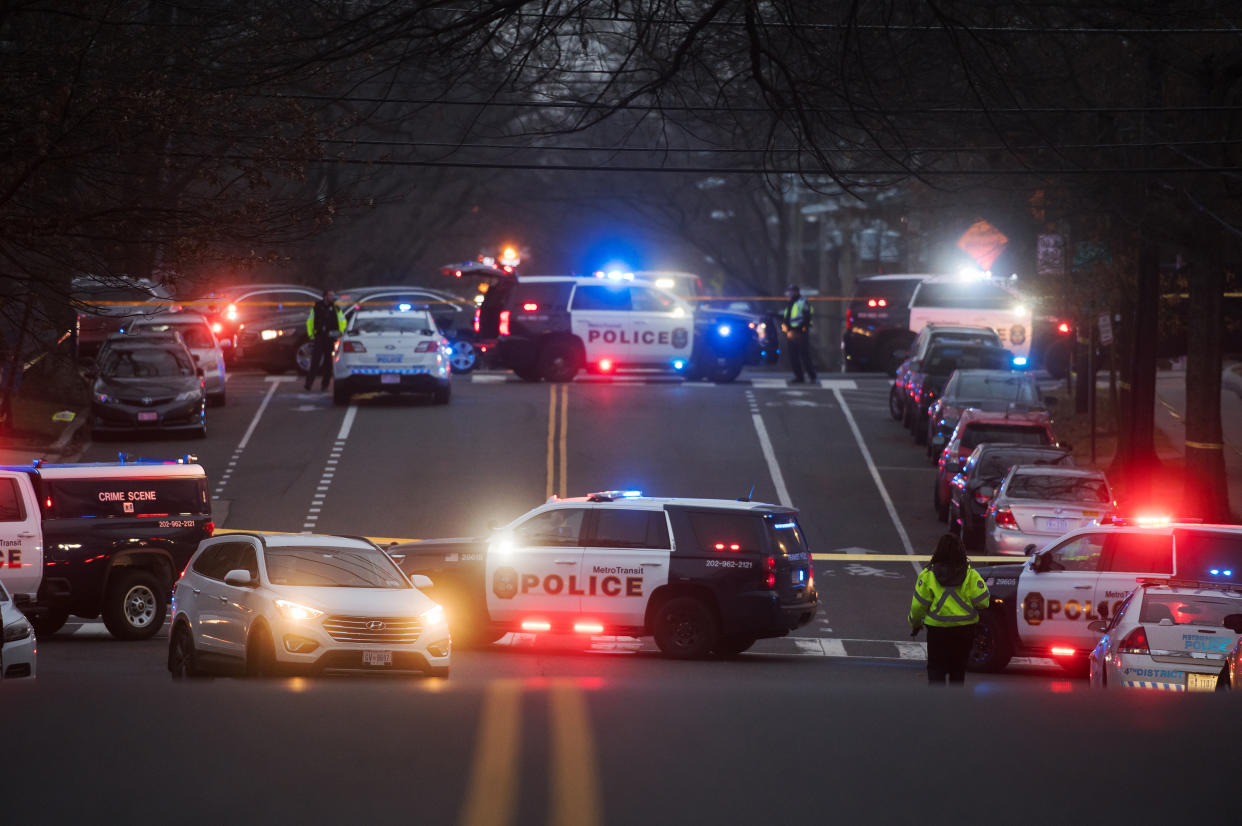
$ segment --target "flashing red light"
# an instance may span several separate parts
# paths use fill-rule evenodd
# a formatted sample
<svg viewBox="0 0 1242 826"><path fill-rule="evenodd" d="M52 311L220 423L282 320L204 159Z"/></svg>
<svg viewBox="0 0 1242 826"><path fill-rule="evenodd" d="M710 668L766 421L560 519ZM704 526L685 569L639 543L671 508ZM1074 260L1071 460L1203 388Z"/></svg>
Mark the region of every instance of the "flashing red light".
<svg viewBox="0 0 1242 826"><path fill-rule="evenodd" d="M776 560L774 556L768 556L765 560L765 568L767 572L765 582L767 588L771 589L776 587L776 576L775 574Z"/></svg>
<svg viewBox="0 0 1242 826"><path fill-rule="evenodd" d="M239 315L236 306L233 304L229 304L225 311L226 318L231 321L235 321Z"/></svg>
<svg viewBox="0 0 1242 826"><path fill-rule="evenodd" d="M550 630L551 626L548 621L540 620L524 620L521 624L522 631L535 632L545 632Z"/></svg>
<svg viewBox="0 0 1242 826"><path fill-rule="evenodd" d="M223 325L219 322L213 322L211 325L212 332L218 334L223 331Z"/></svg>
<svg viewBox="0 0 1242 826"><path fill-rule="evenodd" d="M45 509L51 509L53 504L52 498L50 496L45 499Z"/></svg>
<svg viewBox="0 0 1242 826"><path fill-rule="evenodd" d="M1148 639L1145 630L1142 626L1138 626L1131 631L1119 644L1119 652L1125 654L1137 654L1150 655Z"/></svg>
<svg viewBox="0 0 1242 826"><path fill-rule="evenodd" d="M473 324L473 328L476 333L480 332L481 322L481 309L477 307L474 316Z"/></svg>
<svg viewBox="0 0 1242 826"><path fill-rule="evenodd" d="M506 274L510 274L514 272L514 268L509 265L505 265L501 268Z"/></svg>
<svg viewBox="0 0 1242 826"><path fill-rule="evenodd" d="M877 307L877 300L875 299L869 299L868 302L868 307L872 308Z"/></svg>
<svg viewBox="0 0 1242 826"><path fill-rule="evenodd" d="M215 526L213 521L208 521L203 524L203 529L206 536L210 537L214 534Z"/></svg>
<svg viewBox="0 0 1242 826"><path fill-rule="evenodd" d="M1061 322L1057 328L1058 332L1062 334L1069 334L1071 331L1070 323L1066 322Z"/></svg>
<svg viewBox="0 0 1242 826"><path fill-rule="evenodd" d="M997 527L1013 530L1017 530L1018 526L1016 519L1009 508L1001 508L995 511L994 517Z"/></svg>
<svg viewBox="0 0 1242 826"><path fill-rule="evenodd" d="M723 551L725 548L725 544L723 543L716 543L715 545L715 549L719 551Z"/></svg>
<svg viewBox="0 0 1242 826"><path fill-rule="evenodd" d="M736 543L732 543L728 548L732 551L738 551L740 550L740 546Z"/></svg>
<svg viewBox="0 0 1242 826"><path fill-rule="evenodd" d="M342 345L343 351L347 353L363 353L367 352L365 346L361 342L355 341L344 341Z"/></svg>
<svg viewBox="0 0 1242 826"><path fill-rule="evenodd" d="M461 269L457 269L459 270L455 270L454 274L456 278L461 278L463 274Z"/></svg>
<svg viewBox="0 0 1242 826"><path fill-rule="evenodd" d="M504 336L510 335L510 311L504 309L499 316L499 335Z"/></svg>
<svg viewBox="0 0 1242 826"><path fill-rule="evenodd" d="M603 359L599 361L599 369L603 372L610 372L613 368L613 364L612 360L608 359Z"/></svg>
<svg viewBox="0 0 1242 826"><path fill-rule="evenodd" d="M1076 649L1069 647L1055 646L1051 648L1051 653L1055 656L1063 657L1064 656L1072 656L1076 654Z"/></svg>
<svg viewBox="0 0 1242 826"><path fill-rule="evenodd" d="M602 634L604 629L602 624L595 622L577 622L573 625L575 633L598 634Z"/></svg>
<svg viewBox="0 0 1242 826"><path fill-rule="evenodd" d="M525 302L522 307L525 312L534 312L538 311L539 307L538 303L532 302Z"/></svg>
<svg viewBox="0 0 1242 826"><path fill-rule="evenodd" d="M878 302L878 306L882 308L887 306L887 300L885 299L879 299Z"/></svg>

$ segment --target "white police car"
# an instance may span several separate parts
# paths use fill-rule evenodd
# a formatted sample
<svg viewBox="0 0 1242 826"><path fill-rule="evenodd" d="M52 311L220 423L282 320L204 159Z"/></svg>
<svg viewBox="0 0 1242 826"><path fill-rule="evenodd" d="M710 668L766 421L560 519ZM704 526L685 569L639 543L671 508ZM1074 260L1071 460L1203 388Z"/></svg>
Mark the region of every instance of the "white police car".
<svg viewBox="0 0 1242 826"><path fill-rule="evenodd" d="M1086 673L1089 653L1096 647L1099 632L1090 626L1098 620L1108 620L1141 578L1166 577L1227 585L1242 582L1242 526L1188 524L1158 519L1114 520L1072 531L1057 539L1022 564L978 566L992 596L992 605L982 612L969 665L977 671L1000 671L1015 656L1051 657L1071 670Z"/></svg>
<svg viewBox="0 0 1242 826"><path fill-rule="evenodd" d="M393 310L360 310L352 315L345 333L338 343L334 357L334 403L341 405L348 404L354 394L370 392L402 392L431 393L436 404L447 404L451 396L451 386L448 343L440 333L429 310L402 303Z"/></svg>
<svg viewBox="0 0 1242 826"><path fill-rule="evenodd" d="M1141 688L1171 691L1211 691L1216 689L1228 652L1234 649L1242 623L1242 590L1234 586L1169 579L1144 579L1117 607L1110 619L1091 622L1092 627L1104 634L1090 655L1090 682L1093 687Z"/></svg>
<svg viewBox="0 0 1242 826"><path fill-rule="evenodd" d="M415 587L430 584L416 578L412 585L383 550L367 540L355 537L236 533L204 541L176 584L167 667L175 679L216 671L265 676L288 670L416 671L439 677L449 676L451 640L443 609Z"/></svg>
<svg viewBox="0 0 1242 826"><path fill-rule="evenodd" d="M665 655L681 658L736 655L761 638L783 636L812 620L818 603L809 553L794 509L748 501L645 497L634 491L610 491L569 499L553 498L482 540L431 540L389 548L408 574L425 574L434 582L430 594L447 608L457 642L488 642L509 631L559 634L652 636Z"/></svg>

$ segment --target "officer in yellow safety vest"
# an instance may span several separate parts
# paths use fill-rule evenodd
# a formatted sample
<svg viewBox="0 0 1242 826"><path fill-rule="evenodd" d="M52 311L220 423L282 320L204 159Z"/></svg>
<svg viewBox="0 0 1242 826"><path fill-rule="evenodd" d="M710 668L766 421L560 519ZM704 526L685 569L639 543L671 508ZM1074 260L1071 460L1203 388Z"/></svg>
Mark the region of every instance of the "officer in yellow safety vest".
<svg viewBox="0 0 1242 826"><path fill-rule="evenodd" d="M927 626L927 673L930 684L943 685L947 676L949 683L964 684L966 667L973 644L980 611L989 605L990 597L987 587L979 573L969 566L964 546L959 538L946 533L940 539L929 564L917 577L909 614L913 637L923 626Z"/></svg>
<svg viewBox="0 0 1242 826"><path fill-rule="evenodd" d="M810 303L801 295L799 287L795 284L789 284L787 290L789 301L783 313L782 325L786 335L794 377L791 383L798 384L805 382L804 370L812 383L817 382L817 373L813 362L810 345L810 331L812 320L812 309Z"/></svg>
<svg viewBox="0 0 1242 826"><path fill-rule="evenodd" d="M332 378L332 359L335 340L345 332L347 323L345 315L336 305L334 290L328 289L324 291L322 299L313 305L306 322L307 334L311 342L312 350L305 380L305 390L311 390L316 375L321 374L321 389L326 391Z"/></svg>

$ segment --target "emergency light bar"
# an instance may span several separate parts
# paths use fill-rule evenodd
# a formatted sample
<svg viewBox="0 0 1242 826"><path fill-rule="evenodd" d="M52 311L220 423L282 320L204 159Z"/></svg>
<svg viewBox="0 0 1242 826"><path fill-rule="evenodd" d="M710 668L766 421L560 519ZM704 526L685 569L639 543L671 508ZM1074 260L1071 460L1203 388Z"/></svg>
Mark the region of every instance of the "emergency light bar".
<svg viewBox="0 0 1242 826"><path fill-rule="evenodd" d="M616 490L612 491L605 491L588 494L587 501L592 502L608 502L619 499L634 498L643 497L643 492L636 490Z"/></svg>
<svg viewBox="0 0 1242 826"><path fill-rule="evenodd" d="M1242 593L1242 584L1224 583L1217 582L1171 578L1149 577L1139 577L1135 579L1140 587L1170 587L1193 588L1197 590L1211 590Z"/></svg>

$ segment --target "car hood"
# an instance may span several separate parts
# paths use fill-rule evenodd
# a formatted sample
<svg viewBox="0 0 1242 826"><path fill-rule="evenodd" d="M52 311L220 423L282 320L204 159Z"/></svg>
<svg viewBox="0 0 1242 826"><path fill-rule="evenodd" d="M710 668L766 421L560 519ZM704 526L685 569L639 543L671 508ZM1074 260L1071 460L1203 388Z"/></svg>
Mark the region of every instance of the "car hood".
<svg viewBox="0 0 1242 826"><path fill-rule="evenodd" d="M96 393L123 393L130 395L138 393L151 396L173 395L197 388L201 382L196 375L186 377L152 378L135 378L131 379L108 377L101 377L96 380L94 387Z"/></svg>
<svg viewBox="0 0 1242 826"><path fill-rule="evenodd" d="M389 617L417 616L432 607L435 603L418 589L354 588L271 585L271 590L275 597L296 602L323 611L329 615Z"/></svg>

